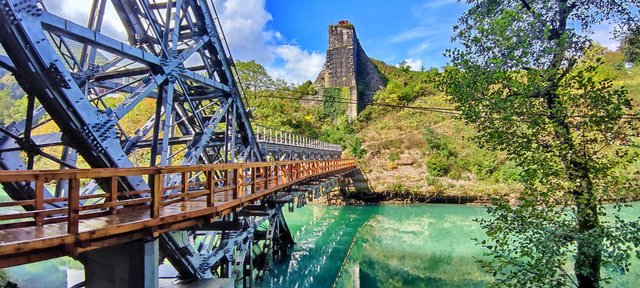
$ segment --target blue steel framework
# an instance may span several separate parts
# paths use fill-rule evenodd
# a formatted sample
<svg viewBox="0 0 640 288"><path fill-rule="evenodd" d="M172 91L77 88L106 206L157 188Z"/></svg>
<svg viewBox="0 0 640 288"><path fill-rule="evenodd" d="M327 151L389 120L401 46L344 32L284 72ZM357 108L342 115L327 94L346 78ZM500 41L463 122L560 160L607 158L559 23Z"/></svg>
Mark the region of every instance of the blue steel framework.
<svg viewBox="0 0 640 288"><path fill-rule="evenodd" d="M0 168L7 170L32 170L36 155L58 163L61 169L74 168L79 157L93 168L208 164L217 163L263 161L268 152L271 159L340 158L340 148L295 136L284 138L263 135L261 144L255 136L238 84L234 79L234 66L212 2L208 0L175 0L166 2L151 0L109 0L126 30L126 43L101 33L108 0L93 0L87 25L80 25L47 11L44 2L33 0L0 0L0 41L10 57L0 57L0 66L13 73L28 97L27 118L0 128ZM220 276L229 277L233 266L243 265L227 259L225 264L213 260L213 251L218 247L231 245L239 251L246 251L247 235L240 230L235 232L204 231L172 232L161 235L161 246L163 253L183 277L204 279L213 277L212 271L223 271ZM119 121L128 115L146 98L155 99L155 111L141 127L129 132ZM34 199L34 183L3 183L5 191L15 200ZM119 191L146 190L150 185L140 176L120 177L118 184ZM59 132L33 136L32 129L51 121L59 128ZM44 191L47 198L66 196L68 184L61 180L52 191ZM81 194L86 195L111 184L98 182L87 184ZM136 151L149 150L150 160L144 164L136 158ZM62 146L62 156L52 155L45 150L51 146ZM181 178L166 179L168 186L181 183ZM109 55L107 63L97 62L99 54ZM207 241L195 246L194 236ZM223 220L238 219L238 214ZM123 99L114 105L113 99Z"/></svg>

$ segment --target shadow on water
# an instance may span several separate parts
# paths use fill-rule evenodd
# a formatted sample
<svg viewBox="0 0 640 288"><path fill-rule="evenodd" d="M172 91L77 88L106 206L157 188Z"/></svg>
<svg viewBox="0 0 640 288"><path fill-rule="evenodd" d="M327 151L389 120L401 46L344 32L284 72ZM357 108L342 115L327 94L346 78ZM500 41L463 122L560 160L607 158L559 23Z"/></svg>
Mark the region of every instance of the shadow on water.
<svg viewBox="0 0 640 288"><path fill-rule="evenodd" d="M474 258L482 254L469 238L481 236L482 232L472 219L485 216L484 209L477 207L464 207L456 205L419 205L415 206L376 206L308 207L286 215L293 228L297 243L289 260L282 263L273 263L271 271L260 286L265 287L484 287L489 278L480 268Z"/></svg>
<svg viewBox="0 0 640 288"><path fill-rule="evenodd" d="M316 207L304 208L313 210L314 215L312 220L295 232L294 239L296 243L289 259L280 263L273 263L272 268L264 282L260 283L260 287L333 287L342 269L342 264L347 257L358 232L378 210L370 206L368 207ZM287 215L289 220L292 215ZM293 222L293 227L298 226Z"/></svg>

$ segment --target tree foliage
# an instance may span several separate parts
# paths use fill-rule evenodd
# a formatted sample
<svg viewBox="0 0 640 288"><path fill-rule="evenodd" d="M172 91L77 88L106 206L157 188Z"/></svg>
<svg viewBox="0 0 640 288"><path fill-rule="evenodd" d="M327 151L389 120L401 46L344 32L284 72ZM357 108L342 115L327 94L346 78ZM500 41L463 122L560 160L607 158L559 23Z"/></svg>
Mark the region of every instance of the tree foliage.
<svg viewBox="0 0 640 288"><path fill-rule="evenodd" d="M255 95L258 91L268 89L273 89L275 85L274 79L269 75L264 67L253 60L249 61L250 62L236 61L235 65L238 72L238 77L243 86L246 97L255 97Z"/></svg>
<svg viewBox="0 0 640 288"><path fill-rule="evenodd" d="M464 48L447 51L453 67L447 68L442 79L443 86L452 97L465 120L475 125L479 131L478 141L489 148L505 151L522 170L520 178L526 188L517 207L499 199L489 211L493 218L481 222L489 239L480 243L488 249L488 258L482 265L496 277L496 286L518 287L575 285L581 287L597 287L606 280L601 277L601 267L625 272L632 251L638 247L638 221L627 222L615 217L605 220L604 201L638 197L638 179L625 172L638 155L636 135L639 131L636 121L624 115L637 113L625 89L615 87L611 81L598 76L598 67L602 65L601 53L594 49L588 36L593 26L608 20L619 24L618 31L630 31L638 27L637 11L640 1L594 1L483 0L466 2L471 6L455 27L455 38ZM573 274L569 269L571 260L574 264Z"/></svg>
<svg viewBox="0 0 640 288"><path fill-rule="evenodd" d="M636 65L640 65L640 28L635 29L631 30L626 34L622 40L621 50L623 51L626 60Z"/></svg>
<svg viewBox="0 0 640 288"><path fill-rule="evenodd" d="M4 90L0 90L0 121L6 125L10 123L16 121L21 120L26 117L27 97L24 97L17 100L13 98L13 94L11 90L7 89L2 89Z"/></svg>
<svg viewBox="0 0 640 288"><path fill-rule="evenodd" d="M323 113L325 117L336 120L341 116L346 114L348 106L345 102L350 101L350 92L349 87L337 88L325 88L322 94L323 100L322 104L323 106Z"/></svg>
<svg viewBox="0 0 640 288"><path fill-rule="evenodd" d="M393 105L406 105L421 97L424 97L435 94L435 90L433 86L433 80L438 75L438 71L434 69L425 72L421 71L411 71L405 61L399 64L399 67L394 67L377 60L373 61L386 83L386 88L377 92L374 97L377 102Z"/></svg>

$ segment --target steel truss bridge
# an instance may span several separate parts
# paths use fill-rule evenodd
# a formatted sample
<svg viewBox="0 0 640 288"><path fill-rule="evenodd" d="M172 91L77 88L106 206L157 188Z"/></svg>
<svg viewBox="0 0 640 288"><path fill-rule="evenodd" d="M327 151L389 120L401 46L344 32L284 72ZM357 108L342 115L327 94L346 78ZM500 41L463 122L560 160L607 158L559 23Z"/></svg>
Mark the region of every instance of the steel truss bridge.
<svg viewBox="0 0 640 288"><path fill-rule="evenodd" d="M252 126L250 113L214 6L212 0L92 0L86 26L49 12L43 0L0 0L0 42L9 56L0 56L0 66L11 72L27 95L26 115L24 119L0 127L0 170L0 182L12 201L0 203L0 267L22 264L65 255L75 256L83 261L86 271L92 269L90 252L134 241L157 239L161 257L168 260L183 279L232 278L250 286L253 279L262 277L268 266L267 255L282 256L293 242L281 212L283 205L301 204L335 184L340 175L356 167L352 160L340 160L342 147L261 126ZM118 20L126 32L119 36L106 33L106 15ZM59 167L59 171L39 171L38 164L45 162ZM154 287L143 281L126 284L132 287ZM133 128L127 120L134 118L145 124ZM139 107L155 107L149 113Z"/></svg>

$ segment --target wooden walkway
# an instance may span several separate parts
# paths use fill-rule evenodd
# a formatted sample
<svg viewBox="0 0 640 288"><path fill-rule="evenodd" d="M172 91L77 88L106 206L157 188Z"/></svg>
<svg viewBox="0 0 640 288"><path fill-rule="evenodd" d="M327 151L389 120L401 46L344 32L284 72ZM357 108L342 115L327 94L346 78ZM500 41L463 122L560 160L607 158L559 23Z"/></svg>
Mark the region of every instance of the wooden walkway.
<svg viewBox="0 0 640 288"><path fill-rule="evenodd" d="M84 251L128 242L133 240L154 237L164 232L192 227L209 222L278 191L304 181L333 174L345 172L355 168L354 160L326 160L322 161L301 161L206 165L186 167L175 167L41 171L0 171L0 182L31 181L36 192L36 199L22 201L0 202L0 268L23 264L66 255L75 256ZM69 197L45 199L43 186L53 181L69 181ZM125 176L149 176L150 189L139 191L125 191L121 182ZM81 184L90 179L94 179L111 189L92 195L79 195ZM32 207L31 211L3 213L17 206Z"/></svg>

